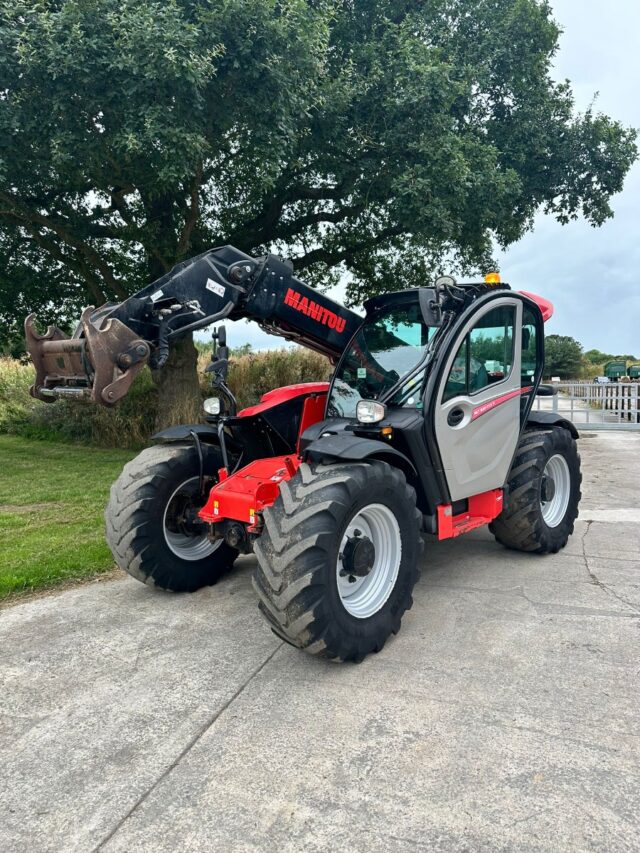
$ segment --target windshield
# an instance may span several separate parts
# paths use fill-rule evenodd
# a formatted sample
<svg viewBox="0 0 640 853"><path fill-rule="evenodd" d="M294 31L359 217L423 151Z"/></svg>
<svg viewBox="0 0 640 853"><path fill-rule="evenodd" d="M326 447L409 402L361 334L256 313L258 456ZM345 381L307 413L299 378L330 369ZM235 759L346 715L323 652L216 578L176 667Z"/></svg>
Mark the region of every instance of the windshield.
<svg viewBox="0 0 640 853"><path fill-rule="evenodd" d="M424 354L429 338L430 329L425 325L417 299L416 302L398 306L378 314L368 320L359 330L337 368L332 387L328 412L331 417L355 417L357 402L362 399L378 400L418 364ZM408 381L393 397L389 404L421 408L422 403L419 396L421 375Z"/></svg>

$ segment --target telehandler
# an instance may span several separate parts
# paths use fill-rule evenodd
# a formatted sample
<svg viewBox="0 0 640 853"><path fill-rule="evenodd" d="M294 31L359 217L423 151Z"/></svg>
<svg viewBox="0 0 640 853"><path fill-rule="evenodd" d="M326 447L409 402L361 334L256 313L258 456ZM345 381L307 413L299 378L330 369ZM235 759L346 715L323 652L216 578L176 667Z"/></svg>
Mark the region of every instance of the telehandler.
<svg viewBox="0 0 640 853"><path fill-rule="evenodd" d="M308 653L342 661L361 661L368 653L380 651L390 635L398 632L418 576L423 535L449 540L488 523L497 541L509 548L541 554L558 552L572 534L580 500L581 472L574 425L556 413L532 410L536 394L554 393L540 384L544 360L544 323L554 311L549 301L525 292L514 292L493 273L480 283L462 284L444 275L432 285L369 298L364 319L295 278L291 265L270 254L256 259L226 245L187 261L120 304L86 309L71 339L54 326L39 336L31 314L25 322L27 344L37 372L31 395L43 401L86 398L109 407L121 399L144 364L161 369L176 338L225 319L251 318L269 331L328 355L335 367L331 381L294 385L267 392L258 404L239 411L226 382L229 358L224 326L216 330L210 371L215 395L204 401L205 422L169 428L153 436L154 444L128 463L112 488L106 515L107 539L118 565L142 582L171 591L192 591L214 582L231 569L238 554L254 553L258 561L253 580L260 610L275 634Z"/></svg>

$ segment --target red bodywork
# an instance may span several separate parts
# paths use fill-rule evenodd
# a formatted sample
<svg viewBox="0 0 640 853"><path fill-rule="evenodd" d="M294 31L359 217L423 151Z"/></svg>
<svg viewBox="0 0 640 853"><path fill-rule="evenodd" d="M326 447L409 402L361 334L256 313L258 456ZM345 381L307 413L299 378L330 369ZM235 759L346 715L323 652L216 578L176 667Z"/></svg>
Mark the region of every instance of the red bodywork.
<svg viewBox="0 0 640 853"><path fill-rule="evenodd" d="M543 319L545 323L553 316L554 310L553 304L548 300L538 295L525 291L518 291L524 296L528 298L537 304L541 311Z"/></svg>
<svg viewBox="0 0 640 853"><path fill-rule="evenodd" d="M245 408L238 413L238 417L248 417L256 415L299 396L312 394L327 395L329 387L329 382L316 382L314 383L302 383L285 386L270 391L266 393L260 398L260 402L254 406Z"/></svg>
<svg viewBox="0 0 640 853"><path fill-rule="evenodd" d="M467 502L469 508L461 514L453 515L452 505L440 505L437 509L437 534L439 540L454 538L491 522L502 512L504 495L502 489L493 490L470 497Z"/></svg>
<svg viewBox="0 0 640 853"><path fill-rule="evenodd" d="M299 451L300 437L307 428L323 418L329 385L327 382L297 384L276 389L263 395L259 403L238 413L238 417L252 417L263 413L274 407L298 397L305 397L301 414L296 453L253 461L229 476L225 468L219 471L219 482L211 489L206 505L199 511L199 517L210 524L228 520L232 520L249 525L250 532L257 520L256 514L272 504L278 496L280 482L288 480L295 474L301 462Z"/></svg>
<svg viewBox="0 0 640 853"><path fill-rule="evenodd" d="M260 513L266 507L271 506L278 496L281 482L289 480L296 472L300 464L300 457L296 455L288 455L257 460L245 466L231 476L227 476L225 469L221 469L219 482L211 489L207 503L199 513L200 518L209 523L215 523L231 519L248 525L250 531L257 522L256 513Z"/></svg>

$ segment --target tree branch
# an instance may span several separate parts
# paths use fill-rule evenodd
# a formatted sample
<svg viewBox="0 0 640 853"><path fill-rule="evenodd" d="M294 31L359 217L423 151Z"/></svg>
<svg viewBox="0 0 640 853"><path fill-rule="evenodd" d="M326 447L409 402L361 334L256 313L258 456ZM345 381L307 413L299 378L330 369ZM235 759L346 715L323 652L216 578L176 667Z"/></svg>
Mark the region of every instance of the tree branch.
<svg viewBox="0 0 640 853"><path fill-rule="evenodd" d="M116 296L122 299L127 299L127 294L113 274L111 269L94 248L71 233L66 226L50 218L30 209L22 207L11 195L5 192L0 192L0 198L11 206L11 210L6 212L20 222L40 225L54 232L63 242L79 251L85 257L87 261L98 269L105 281L111 288Z"/></svg>
<svg viewBox="0 0 640 853"><path fill-rule="evenodd" d="M365 203L358 203L340 209L336 211L319 211L306 214L288 223L285 223L277 232L277 238L283 240L297 236L302 229L318 224L325 223L337 224L344 221L353 215L362 212L365 208Z"/></svg>
<svg viewBox="0 0 640 853"><path fill-rule="evenodd" d="M55 242L48 240L42 235L29 223L22 223L22 225L31 235L30 240L38 245L54 258L65 266L75 270L86 283L89 291L97 307L106 302L106 295L102 292L98 281L88 268L82 262L72 258L62 252L59 247Z"/></svg>
<svg viewBox="0 0 640 853"><path fill-rule="evenodd" d="M294 268L299 271L317 263L324 263L328 266L332 266L343 261L353 261L357 255L361 252L379 245L389 238L402 234L405 229L397 226L386 228L370 239L361 241L351 246L330 250L321 247L310 251L304 255L293 259Z"/></svg>

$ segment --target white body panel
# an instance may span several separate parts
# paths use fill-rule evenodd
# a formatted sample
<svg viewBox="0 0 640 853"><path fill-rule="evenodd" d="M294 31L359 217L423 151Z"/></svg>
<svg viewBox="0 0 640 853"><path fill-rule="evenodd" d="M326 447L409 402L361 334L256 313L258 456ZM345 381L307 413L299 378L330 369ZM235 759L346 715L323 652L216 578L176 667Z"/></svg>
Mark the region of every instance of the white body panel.
<svg viewBox="0 0 640 853"><path fill-rule="evenodd" d="M435 431L452 502L504 486L519 438L521 393L521 336L523 305L519 299L505 297L490 301L461 330L446 365L436 399ZM515 307L515 319L513 361L511 371L507 377L471 394L462 394L442 403L448 378L459 348L465 338L483 316L499 307ZM449 416L456 409L465 413L460 423L452 426L448 421Z"/></svg>

